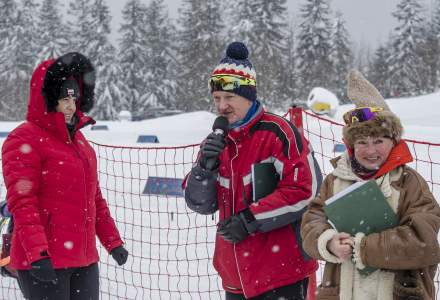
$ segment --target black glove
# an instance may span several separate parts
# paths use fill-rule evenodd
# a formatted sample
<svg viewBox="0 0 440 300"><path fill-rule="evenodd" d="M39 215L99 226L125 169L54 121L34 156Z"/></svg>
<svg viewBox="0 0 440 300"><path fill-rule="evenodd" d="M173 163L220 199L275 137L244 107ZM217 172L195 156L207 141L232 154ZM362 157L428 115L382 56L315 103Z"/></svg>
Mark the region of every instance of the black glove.
<svg viewBox="0 0 440 300"><path fill-rule="evenodd" d="M118 264L120 266L126 263L128 256L128 252L123 246L119 246L111 250L111 252L110 252L113 258Z"/></svg>
<svg viewBox="0 0 440 300"><path fill-rule="evenodd" d="M229 218L223 220L217 224L217 233L223 237L227 241L233 243L237 243L247 238L251 233L255 232L258 228L258 224L254 216L249 208L239 213L234 215Z"/></svg>
<svg viewBox="0 0 440 300"><path fill-rule="evenodd" d="M212 131L207 137L201 146L201 156L200 163L203 168L206 169L208 160L217 160L220 154L224 149L226 145L225 141L225 137L221 134L217 134ZM214 166L212 169L216 169L216 164L210 164Z"/></svg>
<svg viewBox="0 0 440 300"><path fill-rule="evenodd" d="M57 277L55 271L51 262L50 258L46 258L39 260L32 263L31 264L30 274L38 280L44 282L57 281Z"/></svg>

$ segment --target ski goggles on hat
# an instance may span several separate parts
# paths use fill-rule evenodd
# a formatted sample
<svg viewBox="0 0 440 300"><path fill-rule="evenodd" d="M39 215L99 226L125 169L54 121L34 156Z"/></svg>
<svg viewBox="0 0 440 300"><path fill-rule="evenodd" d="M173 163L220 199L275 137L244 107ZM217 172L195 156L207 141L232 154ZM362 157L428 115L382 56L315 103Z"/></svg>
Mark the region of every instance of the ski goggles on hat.
<svg viewBox="0 0 440 300"><path fill-rule="evenodd" d="M211 93L215 91L232 91L242 86L251 86L256 87L256 81L253 79L248 78L240 76L226 75L215 75L217 76L212 76L209 81L209 86Z"/></svg>
<svg viewBox="0 0 440 300"><path fill-rule="evenodd" d="M356 108L347 112L343 115L344 122L348 125L355 123L368 121L372 119L376 116L378 112L383 111L383 107L359 107L361 108Z"/></svg>

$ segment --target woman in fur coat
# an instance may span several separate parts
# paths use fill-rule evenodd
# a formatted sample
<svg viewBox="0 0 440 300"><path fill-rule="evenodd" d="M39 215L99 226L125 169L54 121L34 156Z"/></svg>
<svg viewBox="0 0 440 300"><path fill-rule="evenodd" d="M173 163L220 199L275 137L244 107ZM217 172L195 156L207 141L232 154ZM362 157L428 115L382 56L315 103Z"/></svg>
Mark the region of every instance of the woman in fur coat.
<svg viewBox="0 0 440 300"><path fill-rule="evenodd" d="M351 71L348 77L348 96L357 107L344 115L343 138L348 150L340 157L333 160L334 171L326 177L318 197L313 200L303 218L301 232L305 251L314 258L325 261L325 267L322 282L317 291L317 299L364 300L435 299L434 277L440 258L440 252L437 238L440 224L440 208L422 176L405 164L412 162L412 156L405 142L401 140L403 129L399 118L391 112L379 92L358 71ZM398 227L367 235L360 232L353 236L344 232L337 232L329 223L323 209L325 200L354 183L372 179L376 181L399 220ZM379 269L368 275L362 275L357 271L368 266Z"/></svg>
<svg viewBox="0 0 440 300"><path fill-rule="evenodd" d="M69 53L54 60L48 60L40 64L35 70L31 79L29 102L26 121L13 130L8 136L2 147L2 163L4 180L7 188L7 206L14 219L10 266L18 271L20 283L27 299L49 300L62 299L88 299L97 300L99 296L99 287L98 252L96 246L96 236L120 266L125 263L128 255L99 186L96 155L93 149L79 130L95 121L84 114L93 107L95 79L93 66L87 58L78 53Z"/></svg>

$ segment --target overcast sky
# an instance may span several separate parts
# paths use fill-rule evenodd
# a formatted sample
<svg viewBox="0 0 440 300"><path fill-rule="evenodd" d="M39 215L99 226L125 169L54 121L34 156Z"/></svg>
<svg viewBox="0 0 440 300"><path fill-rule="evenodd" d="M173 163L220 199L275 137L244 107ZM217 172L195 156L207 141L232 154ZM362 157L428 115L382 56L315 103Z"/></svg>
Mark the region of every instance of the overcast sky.
<svg viewBox="0 0 440 300"><path fill-rule="evenodd" d="M347 23L347 27L357 47L370 44L373 48L386 39L391 31L397 24L395 18L390 14L396 9L396 5L401 0L331 0L331 6L334 11L338 10L342 12ZM121 11L127 0L106 0L112 12L112 41L116 41L117 34L121 21ZM295 19L297 24L300 20L298 16L300 5L304 3L304 0L288 0L289 14ZM165 4L169 7L170 16L175 19L178 15L177 11L181 4L181 0L165 0ZM433 0L419 0L420 3L429 5ZM60 0L61 3L65 3L66 8L69 0ZM147 4L149 0L142 0Z"/></svg>

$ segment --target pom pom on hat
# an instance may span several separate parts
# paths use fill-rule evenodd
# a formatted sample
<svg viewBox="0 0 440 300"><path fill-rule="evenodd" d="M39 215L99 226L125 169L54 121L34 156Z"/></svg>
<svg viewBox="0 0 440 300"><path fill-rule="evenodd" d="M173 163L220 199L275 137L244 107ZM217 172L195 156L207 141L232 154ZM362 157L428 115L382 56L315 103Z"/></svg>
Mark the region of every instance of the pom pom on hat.
<svg viewBox="0 0 440 300"><path fill-rule="evenodd" d="M226 51L226 55L215 68L211 76L236 76L248 78L254 80L256 83L256 73L251 63L248 59L249 51L245 44L241 42L233 42L228 45ZM231 90L227 91L241 96L251 101L256 101L257 95L256 86L249 86L243 85Z"/></svg>
<svg viewBox="0 0 440 300"><path fill-rule="evenodd" d="M234 42L230 44L229 45L226 51L226 56L237 60L243 60L248 58L249 52L247 48L243 43L239 42Z"/></svg>
<svg viewBox="0 0 440 300"><path fill-rule="evenodd" d="M400 141L403 133L403 127L399 118L392 112L382 96L376 88L357 70L351 70L347 77L347 94L349 99L355 104L356 108L365 107L379 107L384 109L376 113L376 116L370 120L362 122L358 122L350 124L346 124L343 129L343 138L348 147L352 148L354 147L354 143L357 139L370 136L373 137L377 137L384 136L392 138L396 143Z"/></svg>

